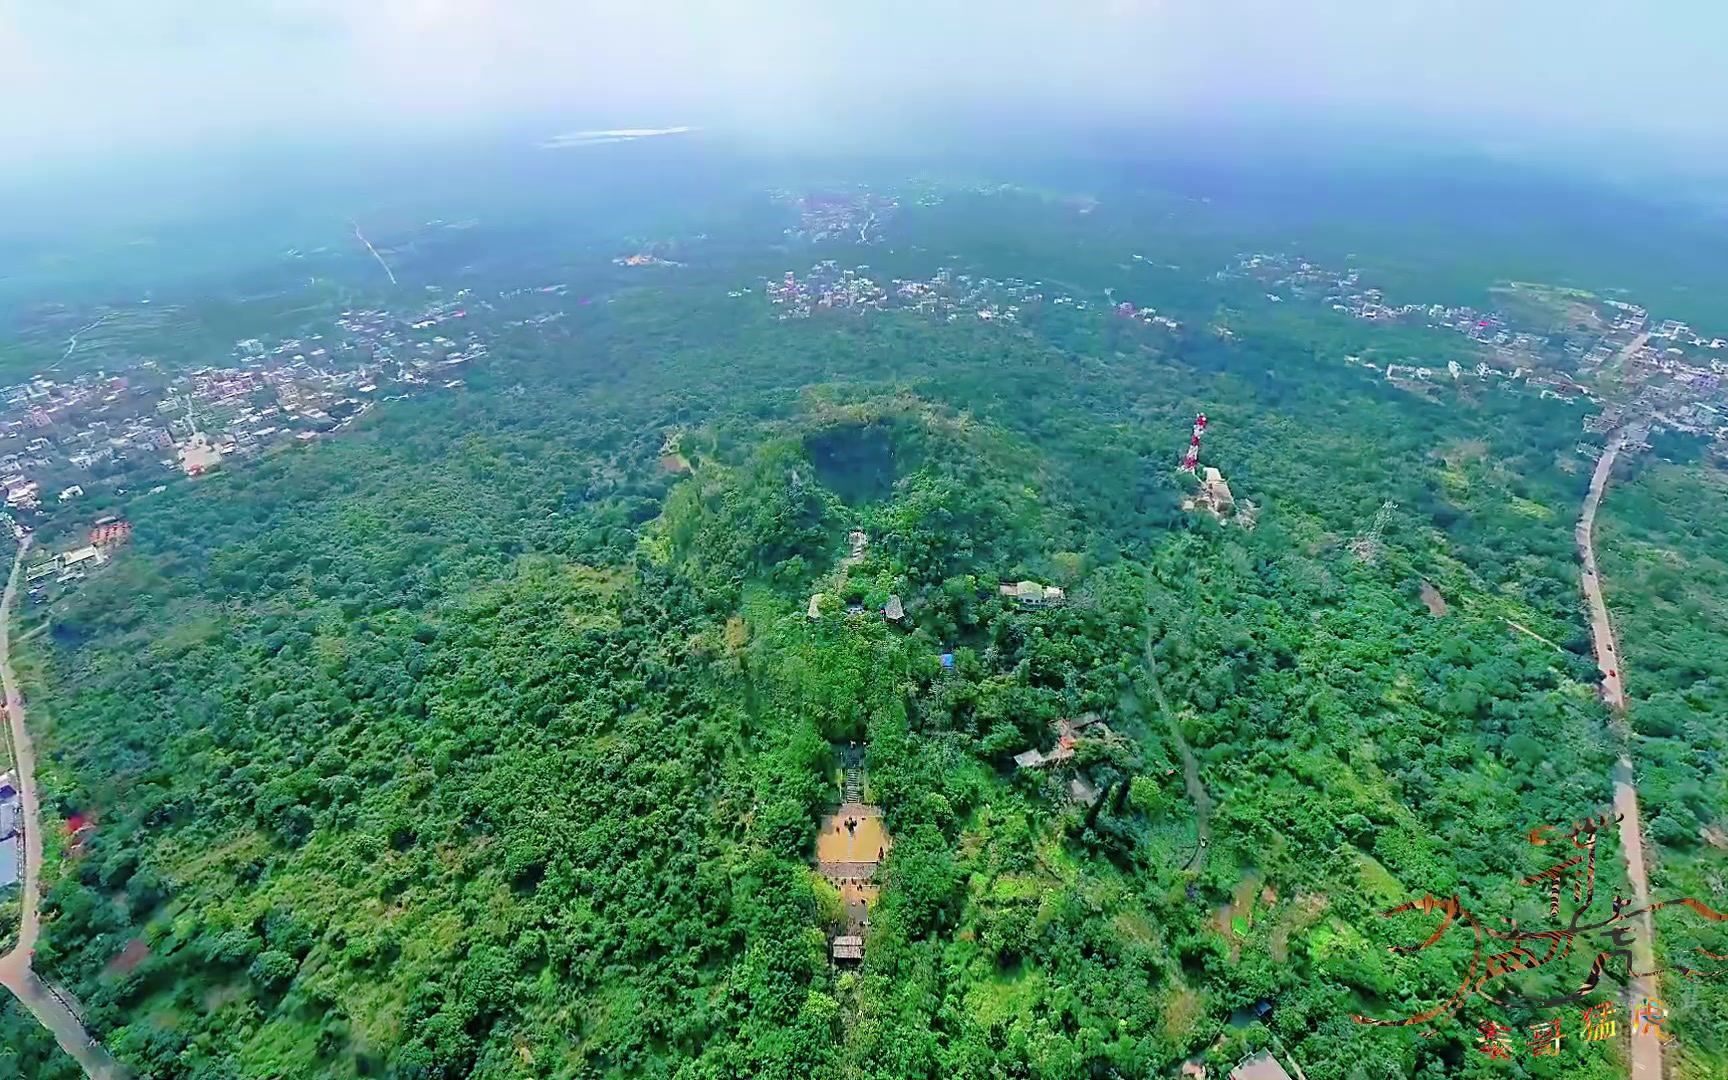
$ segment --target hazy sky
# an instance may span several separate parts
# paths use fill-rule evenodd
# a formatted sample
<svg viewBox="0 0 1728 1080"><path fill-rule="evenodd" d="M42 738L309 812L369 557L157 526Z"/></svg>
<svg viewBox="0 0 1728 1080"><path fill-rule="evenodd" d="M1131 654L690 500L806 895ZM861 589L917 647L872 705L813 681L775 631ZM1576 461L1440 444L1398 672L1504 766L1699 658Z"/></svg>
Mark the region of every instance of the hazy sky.
<svg viewBox="0 0 1728 1080"><path fill-rule="evenodd" d="M242 136L343 135L541 115L618 127L741 124L809 129L930 114L947 98L1177 116L1274 110L1386 125L1413 120L1493 134L1633 135L1683 151L1697 139L1723 144L1728 102L1721 52L1728 41L1728 6L1717 0L1383 0L915 0L430 0L0 0L0 162L53 164L165 145L221 144Z"/></svg>

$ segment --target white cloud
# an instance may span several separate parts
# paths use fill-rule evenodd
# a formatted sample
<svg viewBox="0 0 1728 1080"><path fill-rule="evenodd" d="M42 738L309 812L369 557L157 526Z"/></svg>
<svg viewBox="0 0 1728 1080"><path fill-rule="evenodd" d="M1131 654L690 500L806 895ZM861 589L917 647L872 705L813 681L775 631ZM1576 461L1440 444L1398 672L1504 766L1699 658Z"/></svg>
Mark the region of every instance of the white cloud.
<svg viewBox="0 0 1728 1080"><path fill-rule="evenodd" d="M887 0L848 6L789 0L261 0L0 0L0 152L52 154L82 143L117 147L153 139L210 140L238 134L384 128L506 117L531 111L621 127L800 120L810 129L853 118L935 117L952 101L1003 100L1088 110L1198 111L1218 108L1335 110L1530 125L1709 131L1724 110L1723 82L1714 75L1708 42L1728 39L1728 9L1660 2L1630 7L1610 0L1308 0Z"/></svg>

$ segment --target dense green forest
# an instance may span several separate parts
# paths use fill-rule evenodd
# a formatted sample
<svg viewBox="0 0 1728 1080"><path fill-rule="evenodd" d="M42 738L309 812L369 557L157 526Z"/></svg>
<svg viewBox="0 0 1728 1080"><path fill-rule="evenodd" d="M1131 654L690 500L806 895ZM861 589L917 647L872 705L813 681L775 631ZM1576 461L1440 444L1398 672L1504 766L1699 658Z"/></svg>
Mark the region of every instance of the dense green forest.
<svg viewBox="0 0 1728 1080"><path fill-rule="evenodd" d="M1251 1050L1270 1048L1316 1080L1507 1075L1473 1045L1483 1019L1523 1028L1548 1012L1474 1002L1428 1038L1351 1019L1408 1016L1449 995L1469 966L1467 941L1396 958L1431 927L1377 913L1432 891L1489 915L1541 920L1545 895L1516 881L1548 864L1526 835L1606 808L1612 755L1578 606L1571 528L1584 488L1574 408L1511 392L1443 403L1405 394L1339 362L1361 332L1329 323L1240 319L1235 342L1199 330L1170 338L1098 316L1011 328L887 313L789 323L670 286L622 292L585 322L515 333L461 392L391 404L342 437L138 501L126 555L22 650L33 722L44 730L48 809L96 819L80 853L57 863L38 966L75 993L111 1051L148 1077L1161 1077L1202 1056L1218 1076ZM810 865L817 818L839 800L833 743L867 739L870 785L895 840L861 968L830 965L833 896ZM1196 410L1211 418L1204 455L1254 510L1253 528L1183 511L1177 457ZM1051 721L1090 712L1110 728L1055 774L1015 772L1013 754L1052 742ZM1519 1056L1517 1076L1616 1076L1608 1045L1569 1040L1558 1058ZM1694 834L1723 796L1682 763L1660 821L1689 812ZM1027 577L1064 588L1062 605L1024 610L996 588ZM1678 703L1637 713L1643 734L1685 745ZM1576 986L1586 959L1518 985L1532 999ZM1375 559L1351 547L1391 500ZM1203 798L1185 789L1179 737L1192 747ZM840 566L852 528L872 538L862 563ZM1604 844L1602 891L1621 880L1616 848ZM901 626L875 615L891 592L906 599ZM833 595L820 619L804 613L815 591ZM46 1052L20 1036L19 1068Z"/></svg>
<svg viewBox="0 0 1728 1080"><path fill-rule="evenodd" d="M39 1078L43 1080L76 1080L84 1075L73 1059L61 1052L48 1032L40 1026L18 1001L9 994L0 1003L0 1076Z"/></svg>

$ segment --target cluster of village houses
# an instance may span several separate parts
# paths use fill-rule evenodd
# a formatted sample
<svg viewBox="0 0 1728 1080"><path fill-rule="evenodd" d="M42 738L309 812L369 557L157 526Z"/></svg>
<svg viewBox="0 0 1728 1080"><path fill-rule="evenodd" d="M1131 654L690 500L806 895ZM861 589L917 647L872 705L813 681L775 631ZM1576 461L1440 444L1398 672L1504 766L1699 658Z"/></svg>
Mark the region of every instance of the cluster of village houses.
<svg viewBox="0 0 1728 1080"><path fill-rule="evenodd" d="M1557 346L1549 334L1516 329L1506 314L1465 306L1389 302L1381 289L1362 286L1359 269L1337 270L1286 253L1254 253L1241 255L1218 279L1249 278L1296 298L1320 300L1339 312L1364 321L1424 325L1461 334L1480 347L1486 360L1472 366L1450 361L1443 368L1454 381L1469 376L1487 380L1502 379L1534 387L1543 397L1598 400L1598 391L1566 373L1567 366L1580 376L1592 376L1617 360L1624 363L1611 377L1633 390L1631 401L1611 403L1612 410L1631 405L1666 428L1706 436L1728 445L1728 398L1721 381L1728 372L1728 338L1700 333L1680 320L1652 321L1646 308L1623 300L1590 298L1590 307L1601 332L1592 345L1569 341ZM1413 361L1384 365L1385 378L1408 389L1420 387L1439 377L1437 367ZM1381 365L1353 355L1346 360L1379 371ZM1283 303L1287 296L1269 290L1267 300Z"/></svg>
<svg viewBox="0 0 1728 1080"><path fill-rule="evenodd" d="M783 235L789 240L804 242L844 242L858 244L880 243L883 238L882 228L898 209L900 201L896 197L875 195L867 192L817 195L798 195L782 190L777 190L770 195L777 202L796 206L798 223L784 228Z"/></svg>
<svg viewBox="0 0 1728 1080"><path fill-rule="evenodd" d="M788 269L779 279L768 279L761 289L781 320L807 318L822 310L906 310L953 322L968 318L983 322L1019 323L1029 305L1044 303L1084 310L1088 303L1066 295L1047 295L1041 282L1012 278L975 277L945 268L926 280L892 278L886 287L869 276L867 264L843 270L835 260L823 260L802 275ZM1136 309L1133 304L1118 305L1117 313L1174 329L1178 324L1150 308ZM752 288L739 288L727 293L734 299L752 294Z"/></svg>
<svg viewBox="0 0 1728 1080"><path fill-rule="evenodd" d="M231 458L255 455L273 443L303 441L341 429L370 408L380 389L396 389L398 396L438 379L447 387L461 384L440 379L438 374L485 355L488 347L473 328L449 336L438 328L465 318L465 295L431 302L410 316L375 310L346 311L337 318L333 336L316 333L271 344L253 337L235 344L235 362L174 375L152 360L141 360L122 374L89 372L71 377L43 375L0 390L0 483L12 532L21 536L42 515L81 498L96 484L114 485L161 467L197 477ZM63 553L51 573L76 574L101 561L100 544Z"/></svg>

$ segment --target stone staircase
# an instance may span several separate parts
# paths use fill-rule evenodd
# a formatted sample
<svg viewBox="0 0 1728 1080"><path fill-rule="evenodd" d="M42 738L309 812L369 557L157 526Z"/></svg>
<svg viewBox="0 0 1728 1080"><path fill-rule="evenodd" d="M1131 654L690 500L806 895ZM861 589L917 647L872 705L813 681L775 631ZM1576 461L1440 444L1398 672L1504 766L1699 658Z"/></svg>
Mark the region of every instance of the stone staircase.
<svg viewBox="0 0 1728 1080"><path fill-rule="evenodd" d="M855 753L848 758L844 773L844 791L843 802L847 804L856 804L862 802L863 769L860 759L861 755Z"/></svg>

